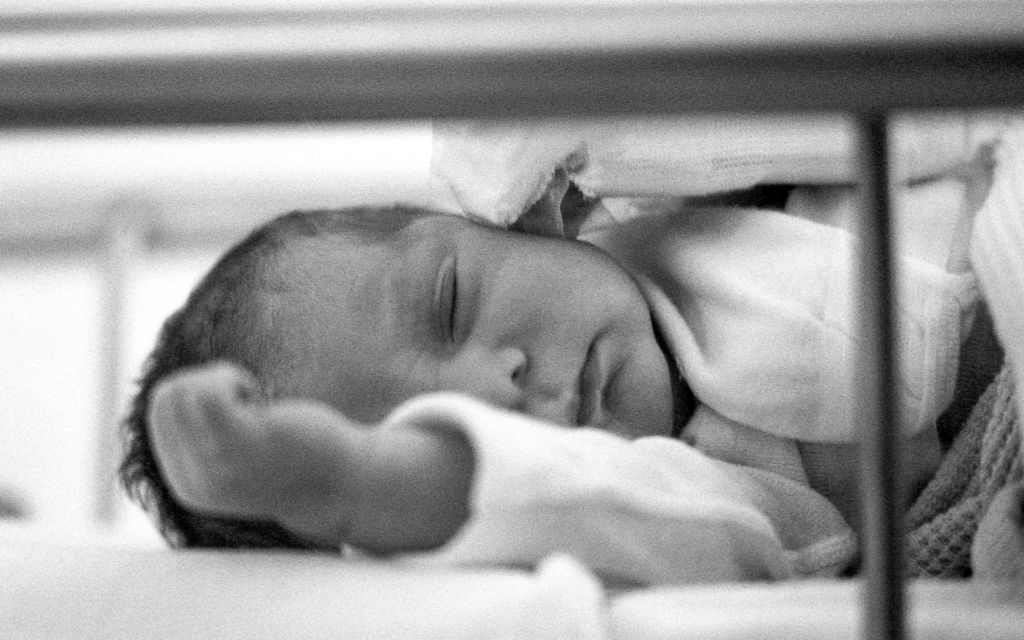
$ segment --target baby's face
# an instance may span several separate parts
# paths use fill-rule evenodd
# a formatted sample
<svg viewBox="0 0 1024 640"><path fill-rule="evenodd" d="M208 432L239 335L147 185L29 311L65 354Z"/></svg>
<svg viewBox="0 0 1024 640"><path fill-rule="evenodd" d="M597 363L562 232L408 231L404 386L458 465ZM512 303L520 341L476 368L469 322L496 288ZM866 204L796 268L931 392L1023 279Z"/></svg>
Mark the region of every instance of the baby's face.
<svg viewBox="0 0 1024 640"><path fill-rule="evenodd" d="M415 220L397 243L361 245L340 237L294 242L283 265L287 279L310 284L286 295L276 313L284 315L294 344L308 344L312 373L306 384L315 397L364 422L375 423L402 401L420 393L444 390L463 392L494 404L562 425L601 427L629 437L671 433L672 397L669 367L656 340L648 308L634 280L605 253L589 245L492 229L452 216L432 216Z"/></svg>

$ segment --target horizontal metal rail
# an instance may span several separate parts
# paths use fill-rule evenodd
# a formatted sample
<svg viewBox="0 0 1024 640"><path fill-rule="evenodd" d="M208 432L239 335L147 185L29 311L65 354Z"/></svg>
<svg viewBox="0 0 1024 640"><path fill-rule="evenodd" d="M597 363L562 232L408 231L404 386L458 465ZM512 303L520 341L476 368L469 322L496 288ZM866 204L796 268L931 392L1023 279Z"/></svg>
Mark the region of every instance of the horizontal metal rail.
<svg viewBox="0 0 1024 640"><path fill-rule="evenodd" d="M36 17L0 14L0 126L48 126L262 122L461 117L596 116L704 111L733 112L832 110L867 112L883 109L1001 106L1024 104L1024 2L892 2L723 4L496 6L411 9L158 13L135 16L92 14Z"/></svg>

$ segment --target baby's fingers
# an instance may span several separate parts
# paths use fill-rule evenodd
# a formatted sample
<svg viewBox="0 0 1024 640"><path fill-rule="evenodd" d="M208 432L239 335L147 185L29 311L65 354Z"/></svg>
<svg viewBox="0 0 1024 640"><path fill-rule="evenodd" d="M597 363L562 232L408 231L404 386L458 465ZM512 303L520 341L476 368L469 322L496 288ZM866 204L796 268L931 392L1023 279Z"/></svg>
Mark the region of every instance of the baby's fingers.
<svg viewBox="0 0 1024 640"><path fill-rule="evenodd" d="M260 438L257 411L262 402L262 396L256 383L248 373L238 367L224 363L217 363L177 374L158 385L152 396L149 420L151 441L168 485L180 499L196 508L234 515L259 515L261 498L252 491L251 477L254 472Z"/></svg>

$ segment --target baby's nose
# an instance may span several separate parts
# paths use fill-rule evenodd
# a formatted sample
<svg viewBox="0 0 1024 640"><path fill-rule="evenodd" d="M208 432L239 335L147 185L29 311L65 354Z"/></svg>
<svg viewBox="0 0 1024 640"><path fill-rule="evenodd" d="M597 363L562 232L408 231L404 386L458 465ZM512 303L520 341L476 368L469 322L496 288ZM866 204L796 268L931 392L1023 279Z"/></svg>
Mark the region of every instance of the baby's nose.
<svg viewBox="0 0 1024 640"><path fill-rule="evenodd" d="M528 364L528 360L523 350L513 347L504 347L497 349L480 349L462 355L450 368L446 387L451 390L459 391L504 408L520 411L525 398L525 380Z"/></svg>
<svg viewBox="0 0 1024 640"><path fill-rule="evenodd" d="M457 364L449 388L466 393L497 406L529 415L539 419L567 426L576 424L579 399L575 388L569 385L546 384L539 372L530 371L530 360L522 349L511 347L494 350L480 350L471 354L465 354Z"/></svg>

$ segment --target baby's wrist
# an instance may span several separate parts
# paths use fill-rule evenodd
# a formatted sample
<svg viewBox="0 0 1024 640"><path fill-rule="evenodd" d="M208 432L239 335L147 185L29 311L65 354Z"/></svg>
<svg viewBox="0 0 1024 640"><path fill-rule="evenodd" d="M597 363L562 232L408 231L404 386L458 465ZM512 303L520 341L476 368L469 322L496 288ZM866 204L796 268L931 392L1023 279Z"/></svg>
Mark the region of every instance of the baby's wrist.
<svg viewBox="0 0 1024 640"><path fill-rule="evenodd" d="M465 435L458 431L418 426L391 427L376 431L367 437L361 463L354 466L355 480L348 542L367 551L385 553L433 549L444 544L454 536L468 518L470 490L474 468L473 452Z"/></svg>
<svg viewBox="0 0 1024 640"><path fill-rule="evenodd" d="M276 418L294 432L303 434L298 438L285 437L292 449L284 458L287 466L271 471L277 477L273 513L268 515L286 528L301 536L330 544L346 542L357 499L355 492L365 461L365 451L368 429L334 412L314 405L304 406L281 408Z"/></svg>

